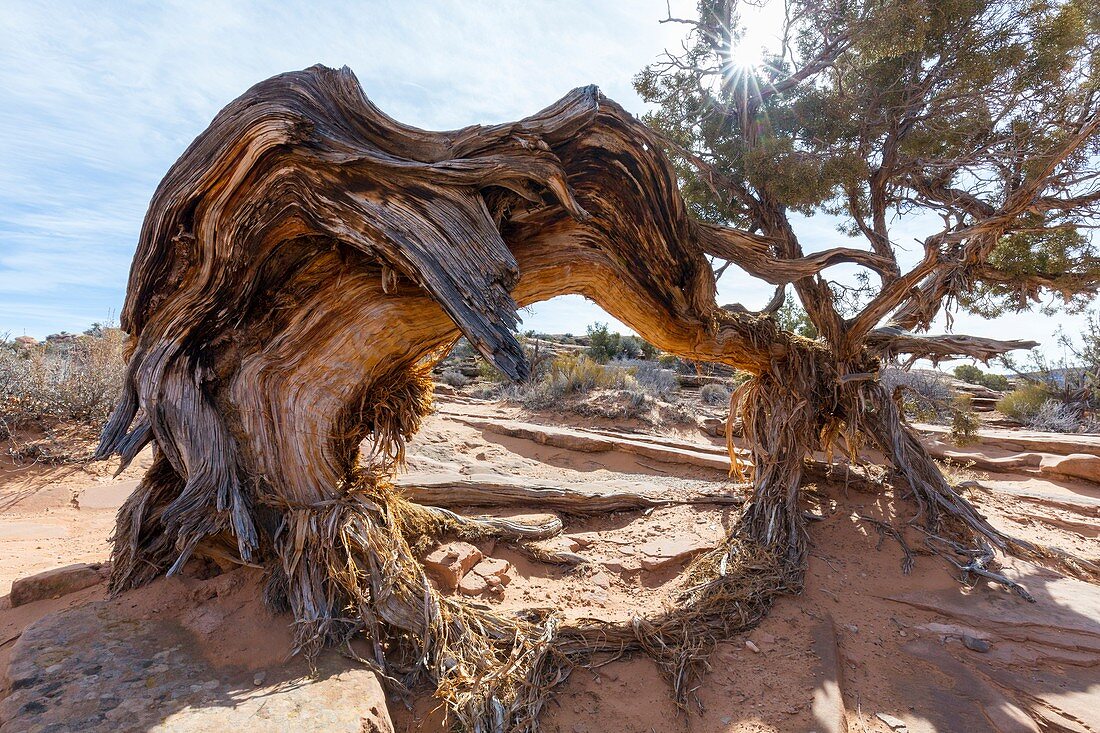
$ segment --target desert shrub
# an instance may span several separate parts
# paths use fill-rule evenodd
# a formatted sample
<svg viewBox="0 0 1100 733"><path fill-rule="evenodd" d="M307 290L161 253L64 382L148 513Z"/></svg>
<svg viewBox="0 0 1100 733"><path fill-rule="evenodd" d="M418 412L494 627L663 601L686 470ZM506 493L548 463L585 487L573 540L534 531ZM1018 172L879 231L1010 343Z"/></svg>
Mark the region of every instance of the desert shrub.
<svg viewBox="0 0 1100 733"><path fill-rule="evenodd" d="M102 328L99 336L86 335L74 337L62 343L48 343L26 347L5 341L0 343L0 432L7 433L14 429L26 427L46 428L62 424L70 424L97 427L105 421L115 405L125 375L124 352L125 335L117 329Z"/></svg>
<svg viewBox="0 0 1100 733"><path fill-rule="evenodd" d="M643 359L652 360L658 355L658 349L639 337L610 332L608 326L603 323L597 323L588 327L587 332L588 345L585 349L585 354L598 363L603 364L616 359Z"/></svg>
<svg viewBox="0 0 1100 733"><path fill-rule="evenodd" d="M643 352L639 340L632 336L625 336L620 338L619 343L619 348L618 352L614 358L632 359L631 360L640 358Z"/></svg>
<svg viewBox="0 0 1100 733"><path fill-rule="evenodd" d="M980 384L984 373L976 366L969 364L964 364L956 367L953 371L955 377L963 381L974 384Z"/></svg>
<svg viewBox="0 0 1100 733"><path fill-rule="evenodd" d="M621 336L617 333L611 333L606 323L597 323L587 328L589 344L585 350L586 355L596 362L602 364L607 362L619 355L621 344Z"/></svg>
<svg viewBox="0 0 1100 733"><path fill-rule="evenodd" d="M467 397L481 400L494 400L500 398L505 388L499 384L490 384L486 385L479 385L471 387L465 394Z"/></svg>
<svg viewBox="0 0 1100 733"><path fill-rule="evenodd" d="M467 377L460 371L456 369L450 368L443 371L439 379L442 383L456 387L461 387L466 385L469 381Z"/></svg>
<svg viewBox="0 0 1100 733"><path fill-rule="evenodd" d="M625 370L645 393L666 401L670 400L679 388L679 382L676 372L670 369L664 368L655 362L636 359L619 359L610 363L608 368L616 368Z"/></svg>
<svg viewBox="0 0 1100 733"><path fill-rule="evenodd" d="M968 395L961 395L953 400L951 409L952 419L950 433L953 442L960 447L976 442L979 422L972 405L972 397Z"/></svg>
<svg viewBox="0 0 1100 733"><path fill-rule="evenodd" d="M981 385L993 390L1000 391L1006 391L1011 387L1008 378L1002 374L986 373L974 365L964 364L955 368L953 372L955 377L965 382Z"/></svg>
<svg viewBox="0 0 1100 733"><path fill-rule="evenodd" d="M1046 385L1031 383L1018 388L1008 393L997 402L997 409L1005 415L1025 423L1038 413L1043 404L1050 399L1050 393Z"/></svg>
<svg viewBox="0 0 1100 733"><path fill-rule="evenodd" d="M699 394L701 401L709 405L721 405L728 404L731 395L731 391L723 385L716 383L704 384L700 389Z"/></svg>
<svg viewBox="0 0 1100 733"><path fill-rule="evenodd" d="M664 368L678 371L681 360L676 356L672 354L662 354L657 359L657 363Z"/></svg>
<svg viewBox="0 0 1100 733"><path fill-rule="evenodd" d="M499 383L504 383L508 381L508 377L487 360L479 356L476 361L479 378L490 382Z"/></svg>
<svg viewBox="0 0 1100 733"><path fill-rule="evenodd" d="M455 344L446 358L459 361L471 359L477 357L478 353L476 350L465 337L460 337Z"/></svg>
<svg viewBox="0 0 1100 733"><path fill-rule="evenodd" d="M925 372L916 372L893 367L882 370L881 383L891 394L896 394L900 388L903 407L907 415L916 419L928 421L944 421L951 412L951 393L944 381L933 374Z"/></svg>
<svg viewBox="0 0 1100 733"><path fill-rule="evenodd" d="M982 379L981 384L986 387L993 390L1002 392L1007 391L1011 388L1011 384L1006 376L1002 374L986 373Z"/></svg>
<svg viewBox="0 0 1100 733"><path fill-rule="evenodd" d="M601 365L585 354L576 355L566 354L554 358L538 377L526 383L505 388L504 395L508 398L522 403L530 407L543 407L560 401L565 397L586 394L597 389L628 389L641 392L637 382L627 370L619 367Z"/></svg>
<svg viewBox="0 0 1100 733"><path fill-rule="evenodd" d="M1027 425L1034 429L1043 431L1065 433L1075 433L1080 429L1082 422L1080 410L1077 406L1068 404L1055 399L1046 399L1027 421Z"/></svg>

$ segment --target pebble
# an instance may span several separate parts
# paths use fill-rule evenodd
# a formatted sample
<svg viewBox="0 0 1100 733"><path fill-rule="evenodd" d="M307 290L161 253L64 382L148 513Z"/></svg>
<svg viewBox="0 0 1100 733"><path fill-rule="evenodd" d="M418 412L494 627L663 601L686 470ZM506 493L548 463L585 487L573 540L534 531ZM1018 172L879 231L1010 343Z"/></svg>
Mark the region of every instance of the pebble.
<svg viewBox="0 0 1100 733"><path fill-rule="evenodd" d="M981 653L989 652L991 645L989 641L966 635L962 636L963 644L969 649Z"/></svg>
<svg viewBox="0 0 1100 733"><path fill-rule="evenodd" d="M760 649L754 642L750 640L746 640L745 645L748 649L755 653L760 653Z"/></svg>
<svg viewBox="0 0 1100 733"><path fill-rule="evenodd" d="M893 730L898 731L907 731L908 729L905 722L889 714L880 712L876 714L878 718Z"/></svg>

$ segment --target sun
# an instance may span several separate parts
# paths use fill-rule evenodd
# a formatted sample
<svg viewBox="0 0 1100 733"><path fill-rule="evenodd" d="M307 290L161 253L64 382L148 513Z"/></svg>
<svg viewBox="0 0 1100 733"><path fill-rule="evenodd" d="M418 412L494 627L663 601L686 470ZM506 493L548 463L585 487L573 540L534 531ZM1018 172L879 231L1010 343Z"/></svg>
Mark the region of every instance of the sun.
<svg viewBox="0 0 1100 733"><path fill-rule="evenodd" d="M744 26L737 38L731 43L730 55L734 66L744 71L760 68L763 64L768 52L768 47L774 44L776 40L774 36L759 18L756 22Z"/></svg>
<svg viewBox="0 0 1100 733"><path fill-rule="evenodd" d="M782 12L774 2L759 6L745 5L735 20L729 49L722 61L721 71L713 78L712 91L721 97L730 94L740 98L747 98L759 94L760 85L768 76L768 59L774 55L781 42L779 36L783 21Z"/></svg>

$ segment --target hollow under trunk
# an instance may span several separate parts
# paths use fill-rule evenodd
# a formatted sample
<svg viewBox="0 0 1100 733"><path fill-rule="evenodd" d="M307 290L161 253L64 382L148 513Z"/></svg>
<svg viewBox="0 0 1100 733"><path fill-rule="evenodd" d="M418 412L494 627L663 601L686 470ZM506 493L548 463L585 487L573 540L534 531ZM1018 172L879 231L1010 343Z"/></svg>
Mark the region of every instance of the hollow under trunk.
<svg viewBox="0 0 1100 733"><path fill-rule="evenodd" d="M225 108L171 169L153 198L132 267L122 326L133 338L126 390L103 435L99 458L119 453L125 465L150 441L157 447L154 464L118 514L111 587L116 593L178 570L196 553L264 566L269 602L294 613L299 648L307 652L363 632L373 644L373 663L398 690L426 679L470 730L533 730L547 689L566 677L568 664L600 650L644 649L663 665L683 700L712 642L755 624L776 593L799 588L805 565L806 532L797 499L805 458L840 435L869 437L907 477L933 528L942 517L957 524L948 540L961 542L967 527L1002 549L1015 549L945 483L880 387L872 382L845 382L825 348L779 331L773 319L717 308L713 275L701 243L724 237L760 257L759 245L742 233L694 223L677 192L675 175L651 132L594 88L579 89L544 111L515 123L432 134L389 119L364 98L352 73L318 67L265 80ZM758 375L737 396L753 451L754 493L734 534L692 566L677 610L629 624L567 626L554 615L500 615L439 594L428 582L413 547L458 525L456 518L409 503L389 482L430 405L430 369L461 333L511 378L522 378L527 366L513 332L518 307L565 293L585 294L662 349L693 359L723 362Z"/></svg>

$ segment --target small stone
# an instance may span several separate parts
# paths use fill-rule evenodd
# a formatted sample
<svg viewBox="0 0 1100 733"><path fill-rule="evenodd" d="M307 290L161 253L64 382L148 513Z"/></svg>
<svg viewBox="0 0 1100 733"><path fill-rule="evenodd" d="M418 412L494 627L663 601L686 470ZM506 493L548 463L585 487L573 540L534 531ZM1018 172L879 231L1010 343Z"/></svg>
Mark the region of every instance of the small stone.
<svg viewBox="0 0 1100 733"><path fill-rule="evenodd" d="M985 653L989 651L991 647L990 642L986 640L967 635L963 635L961 638L964 645L969 649L976 652Z"/></svg>
<svg viewBox="0 0 1100 733"><path fill-rule="evenodd" d="M423 562L425 569L443 585L447 590L454 590L465 575L482 560L483 556L480 550L469 543L463 542L452 542L441 546L425 557Z"/></svg>
<svg viewBox="0 0 1100 733"><path fill-rule="evenodd" d="M674 537L663 537L646 543L639 548L639 553L642 557L641 564L644 569L651 571L659 570L685 561L697 554L706 550L712 543L693 535Z"/></svg>
<svg viewBox="0 0 1100 733"><path fill-rule="evenodd" d="M748 649L755 653L760 653L761 651L759 647L751 640L746 640L745 645Z"/></svg>
<svg viewBox="0 0 1100 733"><path fill-rule="evenodd" d="M907 726L905 722L891 715L882 712L875 714L878 718L893 730L898 731L908 731Z"/></svg>
<svg viewBox="0 0 1100 733"><path fill-rule="evenodd" d="M496 578L500 585L508 585L512 579L511 574L515 570L511 564L502 559L489 557L484 559L473 567L473 573L488 581L489 578Z"/></svg>
<svg viewBox="0 0 1100 733"><path fill-rule="evenodd" d="M609 589L610 585L610 579L606 573L602 571L598 571L590 577L590 582L594 585L605 590Z"/></svg>
<svg viewBox="0 0 1100 733"><path fill-rule="evenodd" d="M858 626L851 624L845 624L843 627L851 633L856 634L859 630Z"/></svg>
<svg viewBox="0 0 1100 733"><path fill-rule="evenodd" d="M486 579L479 575L471 572L461 579L458 586L458 590L464 595L469 596L477 596L482 594L488 587Z"/></svg>
<svg viewBox="0 0 1100 733"><path fill-rule="evenodd" d="M529 542L528 546L542 559L569 565L578 565L585 562L585 558L576 554L574 550L579 549L578 543L561 535L547 539Z"/></svg>
<svg viewBox="0 0 1100 733"><path fill-rule="evenodd" d="M253 678L253 682L254 686L261 686L264 682L266 678L266 671L260 671L255 674Z"/></svg>
<svg viewBox="0 0 1100 733"><path fill-rule="evenodd" d="M63 596L95 585L106 580L108 571L102 563L81 563L58 568L16 580L12 584L10 595L11 606L15 607L41 600Z"/></svg>
<svg viewBox="0 0 1100 733"><path fill-rule="evenodd" d="M775 643L777 637L767 632L761 632L758 637L761 644L769 645Z"/></svg>

